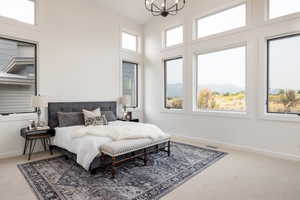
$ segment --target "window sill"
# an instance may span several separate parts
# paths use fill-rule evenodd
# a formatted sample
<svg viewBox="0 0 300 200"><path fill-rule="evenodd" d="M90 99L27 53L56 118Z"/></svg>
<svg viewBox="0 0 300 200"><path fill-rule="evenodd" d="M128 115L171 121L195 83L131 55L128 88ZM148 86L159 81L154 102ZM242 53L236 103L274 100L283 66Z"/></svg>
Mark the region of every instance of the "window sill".
<svg viewBox="0 0 300 200"><path fill-rule="evenodd" d="M4 24L15 26L17 26L30 29L35 30L37 30L38 29L36 21L35 24L32 24L24 22L14 19L3 16L0 16L0 22Z"/></svg>
<svg viewBox="0 0 300 200"><path fill-rule="evenodd" d="M197 44L204 41L216 39L232 35L232 34L236 34L250 30L251 30L251 27L247 25L248 26L245 26L234 29L219 33L216 33L211 35L205 36L199 38L198 39L196 35L194 39L193 38L192 44Z"/></svg>
<svg viewBox="0 0 300 200"><path fill-rule="evenodd" d="M185 113L184 109L162 109L160 113L165 114L185 114Z"/></svg>
<svg viewBox="0 0 300 200"><path fill-rule="evenodd" d="M135 55L141 55L141 54L138 50L136 51L128 49L121 48L121 53Z"/></svg>
<svg viewBox="0 0 300 200"><path fill-rule="evenodd" d="M270 19L267 17L268 18L264 21L264 25L269 25L273 24L280 23L291 20L295 19L300 18L300 12L296 12L298 13L287 14L289 15L280 16L275 18Z"/></svg>
<svg viewBox="0 0 300 200"><path fill-rule="evenodd" d="M142 112L142 109L138 107L139 108L127 108L127 110L125 111L132 112Z"/></svg>
<svg viewBox="0 0 300 200"><path fill-rule="evenodd" d="M251 118L249 114L250 113L245 112L241 112L225 111L208 111L196 110L192 112L192 115L206 116L213 117L231 118L236 118L249 119Z"/></svg>
<svg viewBox="0 0 300 200"><path fill-rule="evenodd" d="M265 114L261 114L261 116L257 117L261 120L277 121L286 122L294 122L299 123L300 121L300 116L289 114L277 114L267 113L263 113Z"/></svg>
<svg viewBox="0 0 300 200"><path fill-rule="evenodd" d="M13 114L5 116L1 115L0 116L0 122L16 121L34 120L37 118L36 113L26 113L22 114Z"/></svg>
<svg viewBox="0 0 300 200"><path fill-rule="evenodd" d="M180 43L180 44L173 45L168 47L163 47L161 50L161 52L163 52L175 50L179 49L184 47L184 43Z"/></svg>

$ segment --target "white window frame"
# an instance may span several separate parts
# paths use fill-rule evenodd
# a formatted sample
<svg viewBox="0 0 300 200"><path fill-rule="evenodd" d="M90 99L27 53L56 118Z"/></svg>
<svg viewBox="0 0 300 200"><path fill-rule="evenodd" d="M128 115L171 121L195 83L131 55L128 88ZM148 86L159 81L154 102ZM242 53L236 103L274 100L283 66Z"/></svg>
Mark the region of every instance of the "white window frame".
<svg viewBox="0 0 300 200"><path fill-rule="evenodd" d="M38 67L39 65L39 47L40 45L38 41L30 40L22 38L4 35L0 34L0 37L12 40L22 41L34 44L36 45L36 67L36 91L38 95L40 92L40 71ZM28 113L18 113L7 115L1 115L0 113L0 123L2 122L21 121L36 120L37 118L37 114L35 110L34 112ZM28 24L25 23L24 25L32 27L32 25ZM23 23L18 21L17 22L21 23L21 26ZM0 17L0 22L1 20L1 15Z"/></svg>
<svg viewBox="0 0 300 200"><path fill-rule="evenodd" d="M268 92L267 94L268 88L267 89L268 73L268 59L267 44L268 40L281 37L292 35L300 34L300 30L296 31L291 31L283 33L276 34L264 36L259 40L259 49L260 55L259 62L260 60L259 67L259 71L261 75L259 85L263 86L259 89L259 108L257 114L257 118L263 120L277 121L288 122L300 122L300 117L296 115L288 114L284 114L268 113L267 110L267 102L268 96L267 98Z"/></svg>
<svg viewBox="0 0 300 200"><path fill-rule="evenodd" d="M185 105L184 107L185 102L184 97L185 96L184 91L184 60L183 56L173 56L175 57L171 57L163 59L163 92L163 110L168 111L174 112L178 113L183 112ZM167 95L166 97L167 92L166 71L166 62L169 61L176 60L178 59L182 59L182 76L183 84L182 82L183 87L183 91L182 98L183 102L182 107L181 109L170 108L166 108L166 101Z"/></svg>
<svg viewBox="0 0 300 200"><path fill-rule="evenodd" d="M120 97L123 96L123 61L127 62L136 63L138 68L138 89L137 87L138 93L138 103L137 107L133 108L128 108L128 112L129 111L137 112L142 111L143 102L143 66L142 64L143 62L141 58L138 57L140 56L135 55L131 55L123 54L121 51L119 62L119 81L120 79L119 86L119 95Z"/></svg>
<svg viewBox="0 0 300 200"><path fill-rule="evenodd" d="M192 113L198 115L204 115L222 117L244 118L250 118L249 105L250 105L249 98L249 80L248 75L249 77L248 60L248 46L247 42L242 42L238 43L232 44L217 48L202 50L204 51L194 51L193 56L193 79L192 96L193 100L192 105ZM198 56L201 55L227 50L234 49L234 48L238 48L241 47L245 47L245 51L246 56L245 63L245 104L246 108L245 111L228 111L208 110L198 109L197 104L198 96L197 98L198 80Z"/></svg>
<svg viewBox="0 0 300 200"><path fill-rule="evenodd" d="M184 42L184 34L185 30L184 29L184 25L182 24L176 24L178 25L174 25L169 27L165 29L164 28L163 35L163 45L162 43L163 48L168 49L175 48L183 46ZM183 38L182 39L182 43L174 44L176 45L167 46L167 33L170 29L171 30L179 27L182 26L183 33L182 34Z"/></svg>
<svg viewBox="0 0 300 200"><path fill-rule="evenodd" d="M185 60L186 60L183 52L179 51L180 52L174 52L169 55L165 55L161 57L161 80L162 86L163 86L161 90L161 109L160 113L171 114L185 114L186 110L186 103L185 85L186 87L185 78L185 67L184 69L185 64ZM182 58L183 72L182 76L183 78L183 95L182 97L183 101L183 105L182 109L169 109L165 108L165 69L164 71L165 64L165 60L171 60L169 59L180 58L178 57Z"/></svg>
<svg viewBox="0 0 300 200"><path fill-rule="evenodd" d="M136 89L135 87L136 91L135 93L136 95L135 97L136 101L136 105L132 107L132 105L129 105L131 106L127 108L130 109L138 109L140 104L140 100L139 96L140 90L139 91L140 85L139 87L140 81L140 64L137 62L128 61L127 59L122 59L121 76L122 87L121 90L122 96L124 95L123 92L123 63L127 63L136 65L136 78L135 76L136 80L135 79L136 83Z"/></svg>
<svg viewBox="0 0 300 200"><path fill-rule="evenodd" d="M1 22L13 25L23 26L27 28L36 28L36 27L38 24L38 22L39 0L32 0L34 3L34 23L32 24L24 22L21 21L16 19L4 16L0 16L0 24Z"/></svg>
<svg viewBox="0 0 300 200"><path fill-rule="evenodd" d="M130 32L130 31L125 30L121 30L120 37L120 46L122 51L129 53L140 53L140 38L138 34ZM136 51L129 49L123 48L123 33L124 33L134 36L136 39Z"/></svg>
<svg viewBox="0 0 300 200"><path fill-rule="evenodd" d="M243 31L247 29L248 29L249 21L249 13L250 5L247 0L238 0L226 4L226 5L212 10L202 15L197 15L199 16L194 17L193 24L193 34L192 32L193 41L201 41L218 37L220 37L231 34ZM222 12L239 6L245 4L246 9L244 10L246 11L245 15L246 17L245 22L246 22L245 26L243 26L225 31L217 33L213 33L213 34L198 38L198 20L217 14Z"/></svg>

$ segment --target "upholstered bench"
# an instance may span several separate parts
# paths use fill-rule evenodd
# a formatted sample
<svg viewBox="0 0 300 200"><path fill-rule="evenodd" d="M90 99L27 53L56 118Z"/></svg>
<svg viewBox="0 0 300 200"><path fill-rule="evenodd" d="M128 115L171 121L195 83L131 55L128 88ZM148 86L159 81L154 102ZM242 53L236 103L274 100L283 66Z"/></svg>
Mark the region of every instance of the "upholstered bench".
<svg viewBox="0 0 300 200"><path fill-rule="evenodd" d="M148 139L149 138L140 139L136 139L124 140L116 141L102 145L100 149L102 156L107 156L111 157L112 163L111 161L111 165L112 177L114 178L116 173L116 169L117 165L122 163L131 159L138 158L143 160L145 165L147 165L148 158L148 154L153 152L164 151L168 153L168 156L170 156L170 136L160 138L156 140ZM123 155L130 155L128 156L122 158Z"/></svg>

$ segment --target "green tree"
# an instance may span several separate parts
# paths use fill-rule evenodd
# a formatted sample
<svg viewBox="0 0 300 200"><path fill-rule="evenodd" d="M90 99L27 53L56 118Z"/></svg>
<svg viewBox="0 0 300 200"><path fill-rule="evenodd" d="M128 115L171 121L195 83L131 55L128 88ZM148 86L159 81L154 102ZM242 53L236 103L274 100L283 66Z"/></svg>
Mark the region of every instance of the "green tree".
<svg viewBox="0 0 300 200"><path fill-rule="evenodd" d="M283 104L284 108L284 112L291 112L291 109L295 107L296 107L299 102L299 98L298 100L296 96L296 91L294 90L286 90L282 93L280 93L280 102Z"/></svg>
<svg viewBox="0 0 300 200"><path fill-rule="evenodd" d="M206 88L201 90L198 96L198 107L204 109L216 109L218 106L216 100L216 95L209 89Z"/></svg>
<svg viewBox="0 0 300 200"><path fill-rule="evenodd" d="M182 109L183 107L183 100L178 97L173 97L175 98L168 98L167 105L167 107L177 109Z"/></svg>

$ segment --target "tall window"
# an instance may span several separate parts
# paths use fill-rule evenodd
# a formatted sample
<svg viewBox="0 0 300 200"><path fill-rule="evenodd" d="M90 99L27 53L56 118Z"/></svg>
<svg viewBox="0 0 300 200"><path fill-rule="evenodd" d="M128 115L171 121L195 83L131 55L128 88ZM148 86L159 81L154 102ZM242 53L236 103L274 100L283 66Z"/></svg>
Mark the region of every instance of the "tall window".
<svg viewBox="0 0 300 200"><path fill-rule="evenodd" d="M164 61L165 87L165 108L170 109L183 109L183 61L182 57L166 60Z"/></svg>
<svg viewBox="0 0 300 200"><path fill-rule="evenodd" d="M196 107L198 110L217 111L228 111L243 112L246 110L245 91L245 80L246 58L246 47L238 47L205 54L197 55L197 84L196 88L197 96Z"/></svg>
<svg viewBox="0 0 300 200"><path fill-rule="evenodd" d="M138 64L125 61L123 61L122 67L122 71L123 95L126 96L130 96L130 107L138 107Z"/></svg>
<svg viewBox="0 0 300 200"><path fill-rule="evenodd" d="M299 12L300 12L300 1L298 0L269 0L269 18L271 19L294 13Z"/></svg>
<svg viewBox="0 0 300 200"><path fill-rule="evenodd" d="M21 113L33 112L34 110L31 103L32 96L36 95L36 45L30 43L0 38L0 114Z"/></svg>
<svg viewBox="0 0 300 200"><path fill-rule="evenodd" d="M167 29L165 35L166 43L166 47L168 47L183 43L183 26L181 25L179 26L178 26L174 28L172 28L168 30Z"/></svg>
<svg viewBox="0 0 300 200"><path fill-rule="evenodd" d="M299 77L300 69L300 61L299 57L300 47L300 35L293 35L284 37L268 40L268 87L267 112L272 113L300 114L300 81Z"/></svg>
<svg viewBox="0 0 300 200"><path fill-rule="evenodd" d="M1 0L0 3L0 16L1 16L14 19L25 23L34 24L35 22L35 0Z"/></svg>
<svg viewBox="0 0 300 200"><path fill-rule="evenodd" d="M197 20L197 38L199 38L219 33L242 27L246 25L246 4L243 4L226 10Z"/></svg>
<svg viewBox="0 0 300 200"><path fill-rule="evenodd" d="M122 32L122 48L125 49L133 51L135 51L136 53L137 49L138 41L138 37L135 35L124 32Z"/></svg>

